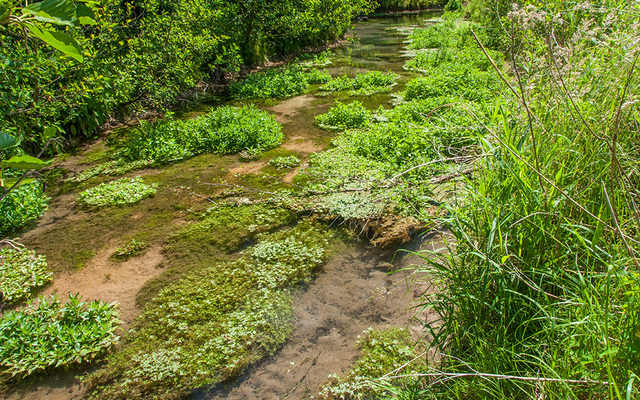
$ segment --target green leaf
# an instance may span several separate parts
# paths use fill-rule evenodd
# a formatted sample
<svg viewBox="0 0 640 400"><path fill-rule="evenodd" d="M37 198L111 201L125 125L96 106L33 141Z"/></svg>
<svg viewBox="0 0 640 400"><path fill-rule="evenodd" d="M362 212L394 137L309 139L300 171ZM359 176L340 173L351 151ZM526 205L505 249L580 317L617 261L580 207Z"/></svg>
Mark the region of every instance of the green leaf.
<svg viewBox="0 0 640 400"><path fill-rule="evenodd" d="M73 26L73 21L76 16L76 7L72 0L45 0L41 2L34 3L22 9L23 14L31 14L38 20L55 24Z"/></svg>
<svg viewBox="0 0 640 400"><path fill-rule="evenodd" d="M83 61L83 48L74 38L63 32L46 30L47 29L42 29L32 24L26 24L26 25L33 35L39 38L52 47L81 62Z"/></svg>
<svg viewBox="0 0 640 400"><path fill-rule="evenodd" d="M46 162L34 157L27 155L22 155L20 156L14 156L7 160L0 162L0 168L5 168L28 169L40 169L50 165L51 162Z"/></svg>
<svg viewBox="0 0 640 400"><path fill-rule="evenodd" d="M7 178L3 180L2 181L2 186L10 188L11 187L18 182L20 178ZM35 179L31 178L27 178L29 179L23 179L23 180L19 182L18 187L21 186L29 184L35 182Z"/></svg>
<svg viewBox="0 0 640 400"><path fill-rule="evenodd" d="M0 150L5 150L16 146L19 144L19 140L13 136L10 135L3 132L0 132Z"/></svg>
<svg viewBox="0 0 640 400"><path fill-rule="evenodd" d="M43 132L43 138L44 140L48 140L52 138L56 135L58 131L57 127L53 126L49 126L45 128Z"/></svg>
<svg viewBox="0 0 640 400"><path fill-rule="evenodd" d="M94 13L92 9L86 5L82 3L78 3L76 6L76 15L80 24L87 25L96 25L95 17Z"/></svg>

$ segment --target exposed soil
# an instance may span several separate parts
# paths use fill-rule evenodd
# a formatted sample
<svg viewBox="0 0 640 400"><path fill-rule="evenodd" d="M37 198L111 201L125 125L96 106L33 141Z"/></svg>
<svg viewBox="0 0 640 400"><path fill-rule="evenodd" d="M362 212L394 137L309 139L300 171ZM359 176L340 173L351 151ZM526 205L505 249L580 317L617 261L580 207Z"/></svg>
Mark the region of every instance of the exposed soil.
<svg viewBox="0 0 640 400"><path fill-rule="evenodd" d="M63 299L70 293L78 293L85 299L100 299L106 302L117 302L120 313L120 318L123 322L121 328L125 333L139 312L136 304L136 295L148 280L163 272L162 263L163 258L160 247L152 247L143 254L123 262L116 262L110 258L118 246L117 243L101 251L89 261L88 266L79 272L58 274L55 278L52 285L46 290L45 294L54 294Z"/></svg>
<svg viewBox="0 0 640 400"><path fill-rule="evenodd" d="M416 298L425 291L415 284L416 275L408 271L389 273L420 263L422 259L410 253L398 253L393 261L394 253L358 246L331 259L325 266L321 274L294 300L295 308L296 328L289 340L274 356L261 361L232 383L220 385L210 390L195 393L194 398L199 400L272 399L305 399L319 393L329 374L345 374L358 355L355 345L358 335L368 328L380 329L390 325L409 327L415 337L424 334L422 321L434 317L425 313L417 315L413 308ZM440 236L435 236L422 243L419 239L413 244L414 250L439 248L443 245Z"/></svg>

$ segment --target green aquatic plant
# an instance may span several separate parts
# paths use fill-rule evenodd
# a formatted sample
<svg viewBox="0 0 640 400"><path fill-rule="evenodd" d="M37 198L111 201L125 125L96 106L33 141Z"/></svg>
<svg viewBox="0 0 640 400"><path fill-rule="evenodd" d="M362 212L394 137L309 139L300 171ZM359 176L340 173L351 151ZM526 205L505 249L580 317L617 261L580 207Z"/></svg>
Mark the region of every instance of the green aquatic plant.
<svg viewBox="0 0 640 400"><path fill-rule="evenodd" d="M116 333L120 323L115 305L98 301L82 302L78 296L70 295L67 303L63 303L56 297L40 297L37 302L29 302L25 309L5 312L0 318L0 374L22 377L54 368L91 361L118 342L119 337Z"/></svg>
<svg viewBox="0 0 640 400"><path fill-rule="evenodd" d="M410 368L417 368L424 367L424 360L415 360L418 355L415 350L416 343L412 339L409 331L405 328L391 327L381 330L375 330L370 328L358 337L357 347L360 354L348 373L343 377L333 374L329 376L329 383L322 388L318 396L322 400L374 399L385 398L393 393L376 381L385 375L414 360ZM406 378L394 382L394 385L400 386L411 381L411 379Z"/></svg>
<svg viewBox="0 0 640 400"><path fill-rule="evenodd" d="M142 254L145 249L147 248L147 244L141 241L135 240L137 239L133 239L121 247L117 248L113 255L115 259L120 261L124 261L135 256Z"/></svg>
<svg viewBox="0 0 640 400"><path fill-rule="evenodd" d="M287 156L277 157L269 161L269 165L274 166L279 169L289 169L294 168L299 165L301 160L297 157L293 155Z"/></svg>
<svg viewBox="0 0 640 400"><path fill-rule="evenodd" d="M11 191L5 198L0 201L0 235L18 231L34 221L38 220L47 208L49 198L44 193L42 184L36 180L31 182L21 185Z"/></svg>
<svg viewBox="0 0 640 400"><path fill-rule="evenodd" d="M165 119L155 123L149 123L141 122L140 127L130 136L121 152L121 156L127 160L152 160L158 163L167 163L183 160L202 153L209 152L227 154L251 149L256 150L264 150L277 146L281 141L283 136L281 126L272 115L253 106L234 107L230 106L223 106L213 110L202 116L186 120Z"/></svg>
<svg viewBox="0 0 640 400"><path fill-rule="evenodd" d="M195 388L214 384L237 376L250 364L275 351L292 333L292 293L298 285L309 281L317 269L326 259L333 233L321 225L303 220L294 227L271 233L265 232L256 236L257 244L243 253L242 257L233 261L220 261L195 265L185 274L167 284L146 306L128 339L118 351L108 357L106 365L90 375L87 384L94 396L105 399L179 398Z"/></svg>
<svg viewBox="0 0 640 400"><path fill-rule="evenodd" d="M339 101L336 101L335 105L329 109L327 113L316 116L315 119L316 123L321 127L327 129L342 130L350 128L360 128L366 125L370 119L372 114L361 102L356 101L346 104Z"/></svg>
<svg viewBox="0 0 640 400"><path fill-rule="evenodd" d="M157 184L147 185L139 178L123 178L112 182L104 183L92 188L86 190L80 193L77 200L78 204L92 207L115 206L131 204L136 203L145 198L151 196L157 192Z"/></svg>
<svg viewBox="0 0 640 400"><path fill-rule="evenodd" d="M48 269L46 258L42 255L38 255L35 251L22 248L17 249L11 248L2 248L0 251L0 292L3 296L0 303L14 304L29 298L34 292L48 284L52 280L53 275Z"/></svg>
<svg viewBox="0 0 640 400"><path fill-rule="evenodd" d="M242 99L269 98L285 98L294 96L302 93L308 88L309 84L306 73L303 68L296 66L273 69L251 74L242 80L235 83L230 87L230 92L233 97Z"/></svg>
<svg viewBox="0 0 640 400"><path fill-rule="evenodd" d="M320 90L327 91L349 91L349 94L355 96L368 95L390 91L391 87L395 84L395 80L399 77L392 72L370 71L369 72L357 74L353 79L346 76L342 76L334 78L320 87Z"/></svg>
<svg viewBox="0 0 640 400"><path fill-rule="evenodd" d="M452 63L444 63L430 69L424 77L416 78L408 82L404 95L405 100L424 99L431 97L455 96L468 100L475 101L479 103L491 101L500 91L500 81L495 71L481 71L469 65Z"/></svg>
<svg viewBox="0 0 640 400"><path fill-rule="evenodd" d="M309 72L306 75L307 82L311 84L323 84L329 82L332 78L330 74L325 70L320 70L314 69Z"/></svg>
<svg viewBox="0 0 640 400"><path fill-rule="evenodd" d="M89 168L68 179L71 182L83 182L97 176L117 176L125 174L132 171L153 166L154 162L153 160L139 160L128 162L121 158L119 158Z"/></svg>

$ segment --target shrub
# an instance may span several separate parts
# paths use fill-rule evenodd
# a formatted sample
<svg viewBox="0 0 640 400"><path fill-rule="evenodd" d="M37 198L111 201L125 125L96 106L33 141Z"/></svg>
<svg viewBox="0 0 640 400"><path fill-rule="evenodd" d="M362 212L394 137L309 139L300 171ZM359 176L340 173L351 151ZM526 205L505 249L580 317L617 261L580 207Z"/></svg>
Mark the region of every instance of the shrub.
<svg viewBox="0 0 640 400"><path fill-rule="evenodd" d="M315 118L316 123L321 127L328 129L336 129L359 128L365 126L369 121L371 117L371 113L360 101L355 101L348 104L344 104L339 101L325 114L319 115Z"/></svg>
<svg viewBox="0 0 640 400"><path fill-rule="evenodd" d="M18 187L10 192L0 203L0 234L6 234L17 231L23 228L28 224L39 219L46 209L48 202L48 197L43 193L41 182L32 182Z"/></svg>
<svg viewBox="0 0 640 400"><path fill-rule="evenodd" d="M80 301L80 297L69 295L69 303L63 304L54 296L48 298L42 297L35 303L29 302L26 309L15 311L7 311L0 319L0 373L5 374L24 376L48 369L92 360L119 340L115 332L120 322L117 318L117 312L114 305L96 301L88 303Z"/></svg>
<svg viewBox="0 0 640 400"><path fill-rule="evenodd" d="M269 161L269 165L274 166L279 169L290 169L295 167L299 165L301 160L297 157L293 155L283 157L277 157Z"/></svg>
<svg viewBox="0 0 640 400"><path fill-rule="evenodd" d="M77 201L81 205L96 207L125 205L135 203L156 193L157 189L157 184L148 185L143 182L141 178L124 178L99 185L81 192Z"/></svg>
<svg viewBox="0 0 640 400"><path fill-rule="evenodd" d="M126 148L122 149L122 156L127 159L134 160L153 160L159 163L164 163L182 160L206 152L212 152L225 154L238 152L244 150L264 150L277 146L283 138L281 125L268 112L260 110L253 106L234 107L230 106L224 106L213 110L207 114L190 120L178 120L168 119L155 123L141 123L140 127L132 136L127 143Z"/></svg>
<svg viewBox="0 0 640 400"><path fill-rule="evenodd" d="M367 95L389 91L395 82L398 76L391 72L372 71L358 74L352 79L346 76L337 77L328 82L320 87L320 90L327 91L344 91L349 90L351 95Z"/></svg>
<svg viewBox="0 0 640 400"><path fill-rule="evenodd" d="M4 297L3 301L8 304L14 304L26 299L32 295L32 293L49 283L52 279L53 274L48 271L47 264L45 257L41 255L37 255L35 251L24 249L5 248L0 250L0 291Z"/></svg>

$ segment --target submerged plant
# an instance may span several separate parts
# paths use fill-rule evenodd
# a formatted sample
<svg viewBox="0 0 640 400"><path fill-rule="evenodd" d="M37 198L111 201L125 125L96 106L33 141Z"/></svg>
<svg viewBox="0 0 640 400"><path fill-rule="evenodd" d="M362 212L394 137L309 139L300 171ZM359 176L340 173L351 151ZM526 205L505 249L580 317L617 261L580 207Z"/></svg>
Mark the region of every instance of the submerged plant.
<svg viewBox="0 0 640 400"><path fill-rule="evenodd" d="M151 196L157 192L157 184L148 185L143 182L141 178L136 178L124 178L110 182L101 184L93 188L88 189L80 193L77 202L82 205L92 207L115 206L131 204L136 203L145 198Z"/></svg>
<svg viewBox="0 0 640 400"><path fill-rule="evenodd" d="M0 303L14 304L26 299L31 296L34 292L46 285L52 280L53 274L49 272L47 263L45 257L36 253L35 251L24 249L4 248L0 250L0 292L3 296Z"/></svg>

